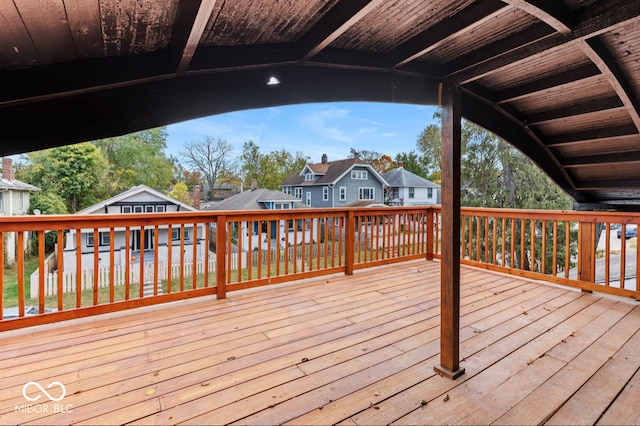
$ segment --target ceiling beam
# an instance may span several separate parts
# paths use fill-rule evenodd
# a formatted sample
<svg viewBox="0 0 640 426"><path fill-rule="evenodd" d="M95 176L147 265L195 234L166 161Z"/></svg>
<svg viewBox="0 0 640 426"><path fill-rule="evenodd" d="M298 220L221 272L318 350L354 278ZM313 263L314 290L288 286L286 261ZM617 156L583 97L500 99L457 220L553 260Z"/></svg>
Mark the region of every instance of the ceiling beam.
<svg viewBox="0 0 640 426"><path fill-rule="evenodd" d="M457 84L465 84L479 79L486 75L523 60L569 43L574 43L578 40L591 38L624 25L629 22L636 19L640 12L640 2L624 0L599 0L583 10L576 12L574 29L569 34L557 34L546 37L534 42L508 51L502 52L475 65L451 72L444 78Z"/></svg>
<svg viewBox="0 0 640 426"><path fill-rule="evenodd" d="M622 180L597 180L579 183L577 189L581 191L615 190L635 190L640 189L640 179L624 179Z"/></svg>
<svg viewBox="0 0 640 426"><path fill-rule="evenodd" d="M583 51L600 70L607 79L625 106L636 128L640 130L640 101L628 79L605 44L603 42L600 37L596 37L586 40L581 40L577 43Z"/></svg>
<svg viewBox="0 0 640 426"><path fill-rule="evenodd" d="M176 75L182 75L186 73L211 16L216 0L199 0L193 1L181 0L178 6L176 17L172 30L172 37L169 43L170 52L175 52L174 55L179 57L176 69Z"/></svg>
<svg viewBox="0 0 640 426"><path fill-rule="evenodd" d="M558 32L564 34L569 33L574 25L573 12L564 2L556 0L502 0L505 2L535 17L548 25Z"/></svg>
<svg viewBox="0 0 640 426"><path fill-rule="evenodd" d="M496 93L493 98L496 103L503 103L511 101L560 86L564 84L569 84L584 79L599 75L601 70L591 63L588 63L576 68L563 71L556 74L533 81L511 88Z"/></svg>
<svg viewBox="0 0 640 426"><path fill-rule="evenodd" d="M526 116L522 121L527 125L533 125L574 116L610 110L623 107L623 104L619 97L615 96L610 97L597 100L591 100L552 110L544 111Z"/></svg>
<svg viewBox="0 0 640 426"><path fill-rule="evenodd" d="M341 0L312 27L297 43L300 52L302 52L302 61L307 61L324 49L375 8L384 2L384 0Z"/></svg>
<svg viewBox="0 0 640 426"><path fill-rule="evenodd" d="M627 152L606 153L602 154L566 158L564 161L564 167L571 168L589 167L595 165L609 166L608 165L614 166L626 163L640 163L640 151Z"/></svg>
<svg viewBox="0 0 640 426"><path fill-rule="evenodd" d="M488 45L457 58L441 66L445 71L443 75L449 78L471 67L476 67L483 63L505 54L516 49L521 48L556 33L553 29L544 23L538 23L512 34L508 37L496 41Z"/></svg>
<svg viewBox="0 0 640 426"><path fill-rule="evenodd" d="M632 136L638 136L638 131L634 124L624 124L626 125L621 125L605 127L557 135L546 139L544 142L546 146L551 147L571 143L580 143L591 142L598 139Z"/></svg>
<svg viewBox="0 0 640 426"><path fill-rule="evenodd" d="M390 54L393 63L392 68L398 68L437 48L451 38L462 33L469 31L485 22L507 6L502 1L496 0L483 0L474 3L447 19L441 21L400 45L397 49Z"/></svg>

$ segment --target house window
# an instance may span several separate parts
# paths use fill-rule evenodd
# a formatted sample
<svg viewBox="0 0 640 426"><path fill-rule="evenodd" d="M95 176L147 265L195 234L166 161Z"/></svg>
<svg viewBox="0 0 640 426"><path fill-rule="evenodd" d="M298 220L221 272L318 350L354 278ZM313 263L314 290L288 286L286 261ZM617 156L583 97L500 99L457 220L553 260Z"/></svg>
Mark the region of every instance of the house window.
<svg viewBox="0 0 640 426"><path fill-rule="evenodd" d="M143 206L133 206L133 212L136 213L142 213L143 211Z"/></svg>
<svg viewBox="0 0 640 426"><path fill-rule="evenodd" d="M110 245L110 233L108 232L100 232L98 233L99 237L99 245L102 246L106 246ZM94 234L89 232L86 236L86 243L87 247L94 247L95 242L94 239Z"/></svg>
<svg viewBox="0 0 640 426"><path fill-rule="evenodd" d="M433 190L432 188L428 188L427 190L427 194L428 198L432 198L433 196Z"/></svg>
<svg viewBox="0 0 640 426"><path fill-rule="evenodd" d="M359 189L359 200L374 200L375 198L375 188L371 187L362 187L360 188Z"/></svg>
<svg viewBox="0 0 640 426"><path fill-rule="evenodd" d="M175 241L180 240L181 236L181 232L182 228L178 227L179 228L172 228L172 232L171 236L173 241ZM190 228L184 228L184 237L185 241L189 240L190 238Z"/></svg>
<svg viewBox="0 0 640 426"><path fill-rule="evenodd" d="M294 196L299 199L302 199L302 188L300 187L296 187Z"/></svg>
<svg viewBox="0 0 640 426"><path fill-rule="evenodd" d="M282 192L286 194L291 195L291 187L286 186L288 187L282 187Z"/></svg>
<svg viewBox="0 0 640 426"><path fill-rule="evenodd" d="M409 187L408 192L408 197L411 199L413 199L415 194L415 188L413 187Z"/></svg>
<svg viewBox="0 0 640 426"><path fill-rule="evenodd" d="M121 208L121 212L124 213L131 213L132 211L132 207L130 206L122 206Z"/></svg>
<svg viewBox="0 0 640 426"><path fill-rule="evenodd" d="M145 212L150 213L150 212L154 212L155 210L154 206L145 206Z"/></svg>
<svg viewBox="0 0 640 426"><path fill-rule="evenodd" d="M313 181L314 179L314 174L312 173L306 173L305 176L305 181Z"/></svg>
<svg viewBox="0 0 640 426"><path fill-rule="evenodd" d="M0 211L3 211L4 209L4 192L0 192Z"/></svg>
<svg viewBox="0 0 640 426"><path fill-rule="evenodd" d="M358 180L366 180L368 177L368 172L365 170L352 170L351 173L351 179Z"/></svg>
<svg viewBox="0 0 640 426"><path fill-rule="evenodd" d="M278 210L279 209L291 209L291 207L290 203L274 203L274 209Z"/></svg>
<svg viewBox="0 0 640 426"><path fill-rule="evenodd" d="M159 212L165 212L166 210L166 206L164 205L160 205L156 206L156 211Z"/></svg>
<svg viewBox="0 0 640 426"><path fill-rule="evenodd" d="M347 197L347 194L346 187L342 186L340 187L339 188L339 200L342 201L346 201Z"/></svg>
<svg viewBox="0 0 640 426"><path fill-rule="evenodd" d="M328 201L329 199L329 188L327 187L323 187L323 201Z"/></svg>
<svg viewBox="0 0 640 426"><path fill-rule="evenodd" d="M306 195L306 205L311 206L311 192L307 192Z"/></svg>

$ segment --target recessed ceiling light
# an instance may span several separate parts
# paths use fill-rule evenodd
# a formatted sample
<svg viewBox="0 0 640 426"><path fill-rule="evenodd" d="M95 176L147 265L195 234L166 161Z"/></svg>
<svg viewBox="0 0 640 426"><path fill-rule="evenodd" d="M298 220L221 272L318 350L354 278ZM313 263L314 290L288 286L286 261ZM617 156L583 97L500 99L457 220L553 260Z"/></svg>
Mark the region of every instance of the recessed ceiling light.
<svg viewBox="0 0 640 426"><path fill-rule="evenodd" d="M276 77L272 76L269 78L269 82L268 80L267 85L276 85L280 84L280 82Z"/></svg>

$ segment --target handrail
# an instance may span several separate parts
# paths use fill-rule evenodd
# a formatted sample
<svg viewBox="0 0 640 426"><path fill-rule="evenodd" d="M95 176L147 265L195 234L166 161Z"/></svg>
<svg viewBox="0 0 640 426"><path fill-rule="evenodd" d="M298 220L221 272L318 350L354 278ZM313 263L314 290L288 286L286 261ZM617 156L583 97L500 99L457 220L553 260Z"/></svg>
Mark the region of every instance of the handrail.
<svg viewBox="0 0 640 426"><path fill-rule="evenodd" d="M640 257L636 254L637 238L620 238L619 250L610 249L618 239L611 237L612 231L619 229L623 237L628 228L640 225L640 213L568 211L461 208L461 263L492 270L579 288L585 291L595 291L640 299L640 274L630 275L629 270L637 271L640 264ZM437 207L434 214L439 214Z"/></svg>
<svg viewBox="0 0 640 426"><path fill-rule="evenodd" d="M0 313L0 331L206 295L225 298L229 292L260 286L337 273L352 274L355 270L413 259L439 259L442 245L441 212L438 206L391 207L199 212L21 216L0 218ZM611 237L611 226L619 224L623 236L629 227L640 225L640 214L596 212L463 208L461 212L461 262L473 266L574 287L640 299L640 278L632 273L640 264L634 240L621 239L619 253L611 248L618 240ZM31 278L24 276L26 267L38 267ZM26 247L34 253L32 257L15 247ZM600 233L603 239L602 250L596 248ZM7 265L14 250L14 266ZM57 239L57 247L45 242Z"/></svg>

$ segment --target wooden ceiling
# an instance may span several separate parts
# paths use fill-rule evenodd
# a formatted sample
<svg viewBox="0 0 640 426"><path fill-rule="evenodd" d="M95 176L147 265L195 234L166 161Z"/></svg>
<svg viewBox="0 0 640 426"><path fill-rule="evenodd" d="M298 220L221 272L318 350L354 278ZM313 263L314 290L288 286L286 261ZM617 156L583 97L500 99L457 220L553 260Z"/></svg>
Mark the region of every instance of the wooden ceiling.
<svg viewBox="0 0 640 426"><path fill-rule="evenodd" d="M336 101L374 101L436 105L439 83L460 85L464 117L504 138L527 155L579 203L604 205L612 209L640 209L640 1L622 0L204 0L0 0L0 126L2 130L1 156L117 135L228 111L287 104ZM266 85L271 76L278 78L280 85Z"/></svg>

